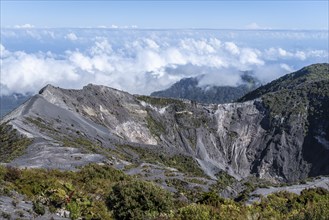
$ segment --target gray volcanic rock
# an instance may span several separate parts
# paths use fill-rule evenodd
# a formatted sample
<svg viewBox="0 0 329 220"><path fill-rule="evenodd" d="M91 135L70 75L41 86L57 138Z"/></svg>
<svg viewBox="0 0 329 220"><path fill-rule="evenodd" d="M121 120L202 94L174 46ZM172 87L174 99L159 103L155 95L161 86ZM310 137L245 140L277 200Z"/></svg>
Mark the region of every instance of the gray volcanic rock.
<svg viewBox="0 0 329 220"><path fill-rule="evenodd" d="M21 133L35 140L23 155L13 160L10 164L25 167L37 167L73 169L91 162L112 164L120 169L129 164L152 163L161 166L176 166L182 172L186 172L194 167L192 163L196 163L207 175L214 178L222 169L238 179L253 175L273 181L284 181L291 182L305 178L329 173L328 121L326 117L329 94L327 90L329 86L327 77L328 63L320 68L309 67L310 78L301 83L305 96L318 97L316 104L309 101L301 102L302 95L287 93L287 97L268 92L240 103L203 105L192 101L129 95L131 94L103 86L89 85L80 90L70 90L58 88L48 85L32 98L3 119L0 123L11 125ZM318 86L323 86L318 90L313 90L314 82ZM316 75L321 75L322 80L313 80ZM313 108L312 112L302 110ZM292 91L298 91L295 87L291 87ZM173 158L177 157L168 162L168 158ZM285 101L279 102L283 97Z"/></svg>
<svg viewBox="0 0 329 220"><path fill-rule="evenodd" d="M65 217L60 216L60 213L51 213L46 207L45 212L45 214L41 216L34 212L33 209L33 202L29 200L22 195L15 192L10 192L10 196L2 195L0 195L0 213L1 219L31 219L40 220L47 219L62 220L66 220L70 219L69 216Z"/></svg>

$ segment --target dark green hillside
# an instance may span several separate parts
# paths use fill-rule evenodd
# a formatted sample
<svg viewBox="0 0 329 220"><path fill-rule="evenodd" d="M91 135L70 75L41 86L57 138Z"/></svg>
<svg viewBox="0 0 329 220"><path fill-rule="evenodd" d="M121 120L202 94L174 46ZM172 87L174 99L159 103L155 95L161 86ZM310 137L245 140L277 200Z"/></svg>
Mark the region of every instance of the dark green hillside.
<svg viewBox="0 0 329 220"><path fill-rule="evenodd" d="M254 99L259 98L265 94L272 93L284 90L291 91L291 92L297 88L302 89L308 84L312 84L321 81L325 81L329 80L329 63L325 63L321 64L315 64L305 67L300 70L284 76L278 79L273 81L270 83L260 87L257 89L247 94L238 101L246 101ZM323 93L327 92L327 88Z"/></svg>

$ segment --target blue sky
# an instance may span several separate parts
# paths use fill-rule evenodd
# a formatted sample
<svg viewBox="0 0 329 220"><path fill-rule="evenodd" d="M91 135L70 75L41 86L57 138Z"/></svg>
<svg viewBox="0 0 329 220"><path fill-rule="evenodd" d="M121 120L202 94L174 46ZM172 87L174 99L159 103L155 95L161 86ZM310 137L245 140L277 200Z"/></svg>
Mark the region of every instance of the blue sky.
<svg viewBox="0 0 329 220"><path fill-rule="evenodd" d="M230 28L234 29L253 28L290 29L328 29L328 12L329 8L327 0L323 1L5 1L1 0L1 27L11 27L28 24L37 27L95 27L102 26L111 27L112 25L122 27L126 26L130 27L134 25L140 28Z"/></svg>
<svg viewBox="0 0 329 220"><path fill-rule="evenodd" d="M81 88L88 83L101 84L137 94L149 94L154 91L164 89L183 78L204 75L201 85L225 85L234 86L239 85L241 71L251 70L258 79L265 83L310 64L316 63L329 62L328 25L328 1L174 1L53 1L49 0L23 1L0 0L1 6L0 53L1 71L0 78L1 94L22 93L34 93L47 84L68 88ZM95 28L102 26L111 28Z"/></svg>

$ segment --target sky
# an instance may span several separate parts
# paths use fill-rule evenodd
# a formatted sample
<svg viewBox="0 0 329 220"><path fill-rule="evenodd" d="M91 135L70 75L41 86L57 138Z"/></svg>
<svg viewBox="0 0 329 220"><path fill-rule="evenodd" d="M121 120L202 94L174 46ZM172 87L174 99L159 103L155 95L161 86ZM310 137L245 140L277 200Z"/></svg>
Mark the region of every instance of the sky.
<svg viewBox="0 0 329 220"><path fill-rule="evenodd" d="M78 89L90 83L104 85L136 94L148 95L152 92L165 89L183 78L204 75L198 86L205 88L209 86L236 86L241 84L241 71L249 71L264 84L281 76L311 64L329 62L328 0L324 1L49 1L11 1L1 0L0 59L1 64L0 81L0 96L15 93L36 93L47 84L61 87Z"/></svg>
<svg viewBox="0 0 329 220"><path fill-rule="evenodd" d="M208 28L231 29L242 29L246 28L257 29L328 29L328 14L329 8L327 0L319 1L314 0L310 1L200 1L50 1L21 1L1 0L1 27L12 27L27 26L56 28L61 27L127 27L150 28Z"/></svg>

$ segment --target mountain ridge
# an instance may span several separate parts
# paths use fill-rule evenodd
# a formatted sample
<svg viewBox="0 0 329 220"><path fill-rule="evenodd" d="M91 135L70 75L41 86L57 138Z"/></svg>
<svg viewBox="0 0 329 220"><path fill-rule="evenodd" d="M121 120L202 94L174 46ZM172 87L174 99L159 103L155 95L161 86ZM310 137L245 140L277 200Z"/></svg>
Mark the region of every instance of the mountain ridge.
<svg viewBox="0 0 329 220"><path fill-rule="evenodd" d="M272 181L294 182L312 176L329 174L328 158L329 154L325 140L328 140L328 121L324 119L327 94L323 100L319 98L321 112L314 111L313 116L308 112L292 112L278 117L275 101L270 105L266 94L245 102L216 105L205 105L186 100L180 100L142 96L136 96L103 86L89 85L80 90L61 89L49 85L40 90L40 94L36 95L2 120L1 124L10 125L20 133L34 139L33 143L27 147L26 152L9 163L10 165L19 166L71 169L90 163L107 163L123 170L128 164L137 166L144 162L163 166L176 167L180 172L201 175L203 171L208 176L216 180L216 175L223 171L238 179L255 176ZM322 88L326 89L327 80L320 80ZM309 123L310 117L317 117L316 124ZM300 98L290 98L292 103ZM312 94L313 88L305 87ZM317 74L326 74L325 69ZM310 107L317 107L316 103ZM184 161L188 161L187 167Z"/></svg>
<svg viewBox="0 0 329 220"><path fill-rule="evenodd" d="M250 71L246 71L240 76L241 80L241 84L236 86L225 86L205 85L201 86L199 85L205 75L198 76L196 77L184 78L179 81L175 83L167 89L160 91L153 92L150 96L158 97L175 98L179 98L186 99L206 104L220 104L232 102L236 100L252 90L257 88L260 86L260 82L254 77Z"/></svg>

